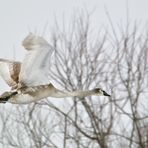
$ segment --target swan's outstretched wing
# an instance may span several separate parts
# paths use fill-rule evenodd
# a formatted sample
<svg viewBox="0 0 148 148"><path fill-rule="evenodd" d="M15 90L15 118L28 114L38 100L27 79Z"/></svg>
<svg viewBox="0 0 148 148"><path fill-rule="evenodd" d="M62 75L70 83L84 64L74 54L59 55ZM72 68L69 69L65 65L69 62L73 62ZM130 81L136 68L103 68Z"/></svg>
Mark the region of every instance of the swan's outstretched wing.
<svg viewBox="0 0 148 148"><path fill-rule="evenodd" d="M12 86L12 89L15 89L17 87L19 74L21 66L21 63L20 62L3 59L0 59L0 75L11 88Z"/></svg>
<svg viewBox="0 0 148 148"><path fill-rule="evenodd" d="M21 85L30 86L35 86L47 84L49 83L48 77L50 62L50 58L53 52L53 49L45 39L39 36L34 35L34 34L31 33L24 39L22 44L27 51L27 53L22 63L21 69L19 77L19 82Z"/></svg>

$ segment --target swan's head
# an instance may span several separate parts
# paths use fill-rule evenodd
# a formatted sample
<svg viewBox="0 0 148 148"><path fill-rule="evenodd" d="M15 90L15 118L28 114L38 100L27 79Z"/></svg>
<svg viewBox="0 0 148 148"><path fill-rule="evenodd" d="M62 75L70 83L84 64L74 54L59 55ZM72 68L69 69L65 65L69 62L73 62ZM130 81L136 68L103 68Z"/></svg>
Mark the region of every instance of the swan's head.
<svg viewBox="0 0 148 148"><path fill-rule="evenodd" d="M95 88L97 89L94 89L95 95L100 96L111 96L103 90L99 88Z"/></svg>

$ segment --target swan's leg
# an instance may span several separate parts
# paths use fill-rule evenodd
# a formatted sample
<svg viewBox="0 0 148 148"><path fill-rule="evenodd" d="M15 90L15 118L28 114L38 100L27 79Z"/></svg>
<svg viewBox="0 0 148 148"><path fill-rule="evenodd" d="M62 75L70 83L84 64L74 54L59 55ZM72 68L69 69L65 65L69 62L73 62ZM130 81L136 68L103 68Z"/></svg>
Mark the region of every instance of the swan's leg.
<svg viewBox="0 0 148 148"><path fill-rule="evenodd" d="M12 96L17 94L17 92L4 92L0 97L0 103L6 103Z"/></svg>
<svg viewBox="0 0 148 148"><path fill-rule="evenodd" d="M8 101L0 101L0 103L6 103Z"/></svg>

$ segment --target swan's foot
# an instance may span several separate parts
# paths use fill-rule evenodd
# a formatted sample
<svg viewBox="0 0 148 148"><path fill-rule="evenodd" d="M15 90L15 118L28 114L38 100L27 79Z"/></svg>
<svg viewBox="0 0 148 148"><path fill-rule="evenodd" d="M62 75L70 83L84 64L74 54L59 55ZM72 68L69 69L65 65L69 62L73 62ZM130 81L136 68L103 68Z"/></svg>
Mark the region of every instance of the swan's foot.
<svg viewBox="0 0 148 148"><path fill-rule="evenodd" d="M0 103L6 103L13 95L17 94L17 92L4 92L0 97Z"/></svg>

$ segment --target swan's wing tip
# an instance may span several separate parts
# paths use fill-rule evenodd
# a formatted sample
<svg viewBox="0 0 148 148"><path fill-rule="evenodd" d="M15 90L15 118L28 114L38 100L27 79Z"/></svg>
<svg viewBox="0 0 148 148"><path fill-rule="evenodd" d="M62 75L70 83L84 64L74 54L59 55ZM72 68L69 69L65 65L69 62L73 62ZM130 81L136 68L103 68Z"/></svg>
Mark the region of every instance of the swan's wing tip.
<svg viewBox="0 0 148 148"><path fill-rule="evenodd" d="M21 63L16 61L13 61L5 59L0 59L0 75L5 82L12 88L10 89L13 89L17 86L19 74L20 73Z"/></svg>
<svg viewBox="0 0 148 148"><path fill-rule="evenodd" d="M40 48L45 46L49 46L49 43L42 37L35 34L31 32L24 38L24 41L23 39L22 44L26 50L39 49L36 47L40 47Z"/></svg>

